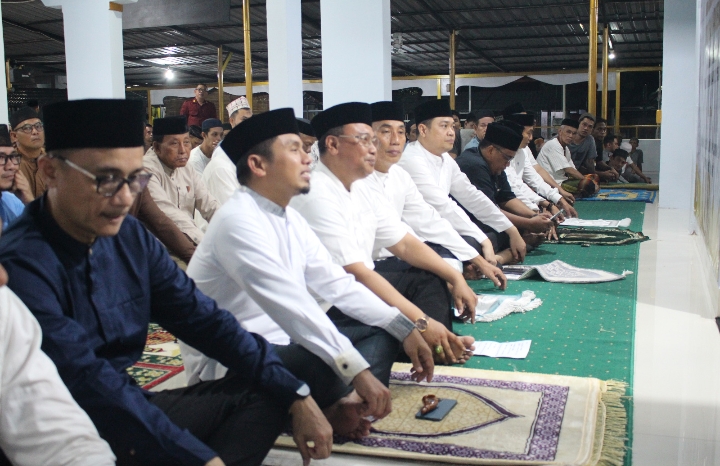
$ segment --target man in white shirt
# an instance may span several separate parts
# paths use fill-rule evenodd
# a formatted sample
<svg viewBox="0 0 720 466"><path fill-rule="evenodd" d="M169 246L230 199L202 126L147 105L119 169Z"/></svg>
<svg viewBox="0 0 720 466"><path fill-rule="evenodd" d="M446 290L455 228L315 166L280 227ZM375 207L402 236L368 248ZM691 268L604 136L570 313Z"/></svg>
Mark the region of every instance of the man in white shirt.
<svg viewBox="0 0 720 466"><path fill-rule="evenodd" d="M556 138L545 143L537 159L538 164L542 166L553 178L559 185L569 178L580 180L584 177L575 167L571 157L569 146L578 130L579 124L577 120L569 119L563 119Z"/></svg>
<svg viewBox="0 0 720 466"><path fill-rule="evenodd" d="M25 305L6 285L8 277L4 268L0 267L0 328L0 463L24 466L53 465L91 466L115 465L115 457L109 446L99 435L96 428L84 410L78 406L61 379L54 364L41 349L42 335L39 324Z"/></svg>
<svg viewBox="0 0 720 466"><path fill-rule="evenodd" d="M214 152L211 160L206 166L202 176L203 181L207 187L210 194L214 196L222 206L230 196L240 187L237 178L236 171L236 167L224 152L220 146ZM253 114L246 97L242 96L237 99L229 103L226 107L230 124L233 128L242 122L252 117Z"/></svg>
<svg viewBox="0 0 720 466"><path fill-rule="evenodd" d="M202 132L203 142L197 147L190 152L190 157L187 164L194 168L201 174L210 161L213 153L222 139L223 133L222 123L219 119L211 118L202 122Z"/></svg>
<svg viewBox="0 0 720 466"><path fill-rule="evenodd" d="M418 327L440 362L453 363L466 360L474 340L470 337L459 338L451 332L451 303L446 281L452 285L453 300L457 308L463 310L463 317L473 320L477 298L458 271L454 269L427 246L408 233L407 228L375 190L363 180L373 172L377 141L373 134L371 109L368 104L352 102L334 106L318 114L311 122L319 141L320 159L312 173L312 189L308 194L294 197L290 204L303 215L332 256L333 260L387 303L396 307ZM371 252L378 247L387 249L397 257L398 261L385 261L392 267L383 274L376 271ZM337 324L347 318L335 308L327 313Z"/></svg>
<svg viewBox="0 0 720 466"><path fill-rule="evenodd" d="M190 150L189 135L184 116L154 119L153 136L153 147L143 156L143 167L153 175L148 185L149 192L157 205L195 244L199 244L204 234L193 219L195 210L198 210L204 219L209 222L219 205L216 199L208 192L202 179L195 169L187 166Z"/></svg>
<svg viewBox="0 0 720 466"><path fill-rule="evenodd" d="M403 106L397 102L384 101L371 104L373 122L372 128L379 141L374 173L367 178L367 182L379 190L405 224L409 225L410 231L426 242L443 258L467 263L473 269L467 271L474 280L479 275L484 275L493 281L495 285L505 289L506 279L501 270L489 263L454 230L451 224L440 216L436 210L425 201L407 172L396 165L402 154L406 139ZM385 259L393 255L385 249L373 251L374 260ZM486 238L487 246L491 246L490 240Z"/></svg>
<svg viewBox="0 0 720 466"><path fill-rule="evenodd" d="M524 261L526 246L519 232L494 203L481 191L471 184L466 175L462 173L457 164L447 153L454 141L451 112L446 100L432 100L418 106L415 110L419 136L416 142L408 144L398 164L409 173L426 202L433 206L443 218L447 219L460 234L475 239L480 244L487 237L470 219L463 208L497 232L506 232L510 241L510 251L514 261ZM489 255L485 249L479 249L479 244L476 247L490 263L498 259Z"/></svg>

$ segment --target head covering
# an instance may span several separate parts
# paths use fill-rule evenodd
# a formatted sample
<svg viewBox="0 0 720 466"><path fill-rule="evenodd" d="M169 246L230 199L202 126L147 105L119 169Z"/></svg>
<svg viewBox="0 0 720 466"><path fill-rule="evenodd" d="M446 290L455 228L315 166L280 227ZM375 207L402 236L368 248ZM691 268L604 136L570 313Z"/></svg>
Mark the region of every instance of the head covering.
<svg viewBox="0 0 720 466"><path fill-rule="evenodd" d="M612 153L613 157L620 157L627 158L629 155L628 151L627 151L623 149L617 149Z"/></svg>
<svg viewBox="0 0 720 466"><path fill-rule="evenodd" d="M452 111L447 100L433 99L422 104L415 108L415 121L417 125L424 121L439 117L452 117Z"/></svg>
<svg viewBox="0 0 720 466"><path fill-rule="evenodd" d="M44 107L46 148L48 152L55 150L93 148L121 148L142 147L144 143L144 121L146 109L142 101L136 100L108 99L88 99L54 103Z"/></svg>
<svg viewBox="0 0 720 466"><path fill-rule="evenodd" d="M372 118L373 122L387 120L404 122L404 109L402 104L398 102L386 101L379 101L371 104Z"/></svg>
<svg viewBox="0 0 720 466"><path fill-rule="evenodd" d="M0 124L0 147L12 147L13 145L11 141L8 126L4 124Z"/></svg>
<svg viewBox="0 0 720 466"><path fill-rule="evenodd" d="M222 125L223 131L228 130L232 130L232 125L228 123L223 123Z"/></svg>
<svg viewBox="0 0 720 466"><path fill-rule="evenodd" d="M489 117L494 118L495 118L494 112L492 110L486 109L480 109L473 112L478 121L483 118Z"/></svg>
<svg viewBox="0 0 720 466"><path fill-rule="evenodd" d="M501 112L503 116L508 116L513 114L525 112L525 108L523 106L520 102L517 102L512 104L504 109Z"/></svg>
<svg viewBox="0 0 720 466"><path fill-rule="evenodd" d="M202 128L196 125L190 125L188 129L189 135L196 138L201 139L202 139Z"/></svg>
<svg viewBox="0 0 720 466"><path fill-rule="evenodd" d="M246 97L242 96L237 99L229 103L226 107L228 114L228 116L232 116L235 112L241 109L249 109L250 106Z"/></svg>
<svg viewBox="0 0 720 466"><path fill-rule="evenodd" d="M310 121L304 118L297 118L297 121L299 132L308 136L310 136L315 137L315 133L311 124Z"/></svg>
<svg viewBox="0 0 720 466"><path fill-rule="evenodd" d="M507 126L499 123L492 123L488 125L484 140L488 142L513 151L517 151L523 139L521 134Z"/></svg>
<svg viewBox="0 0 720 466"><path fill-rule="evenodd" d="M23 107L16 112L10 116L10 125L13 130L15 129L24 121L32 119L38 119L39 117L37 112L33 108L25 106L27 107Z"/></svg>
<svg viewBox="0 0 720 466"><path fill-rule="evenodd" d="M574 128L577 129L579 128L579 121L573 119L567 118L562 120L561 126L569 126Z"/></svg>
<svg viewBox="0 0 720 466"><path fill-rule="evenodd" d="M207 133L209 129L223 126L223 123L218 119L214 118L210 118L205 120L202 122L202 131Z"/></svg>
<svg viewBox="0 0 720 466"><path fill-rule="evenodd" d="M620 145L620 149L622 149L629 152L632 151L632 146L629 142L625 141Z"/></svg>
<svg viewBox="0 0 720 466"><path fill-rule="evenodd" d="M297 121L292 108L283 108L262 113L244 121L231 130L221 143L221 148L236 165L243 155L255 146L267 140L283 134L299 134Z"/></svg>
<svg viewBox="0 0 720 466"><path fill-rule="evenodd" d="M508 120L516 123L524 127L534 126L535 122L535 115L532 113L517 113L505 116L505 120Z"/></svg>
<svg viewBox="0 0 720 466"><path fill-rule="evenodd" d="M154 119L153 134L155 136L159 136L179 134L184 134L189 132L186 117L181 115L172 117L160 118Z"/></svg>
<svg viewBox="0 0 720 466"><path fill-rule="evenodd" d="M498 122L496 124L503 126L512 130L518 134L522 135L524 128L525 127L513 121L507 120L502 120Z"/></svg>
<svg viewBox="0 0 720 466"><path fill-rule="evenodd" d="M318 138L325 136L330 129L353 123L362 123L372 126L372 114L370 105L366 103L354 102L350 102L337 105L321 112L312 119L311 124Z"/></svg>

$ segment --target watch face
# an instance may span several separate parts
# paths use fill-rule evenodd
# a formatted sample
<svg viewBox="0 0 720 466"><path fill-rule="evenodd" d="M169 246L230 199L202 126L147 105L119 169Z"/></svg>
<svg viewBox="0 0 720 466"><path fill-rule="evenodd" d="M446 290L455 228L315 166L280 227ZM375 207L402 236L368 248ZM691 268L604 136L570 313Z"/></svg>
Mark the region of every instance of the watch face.
<svg viewBox="0 0 720 466"><path fill-rule="evenodd" d="M416 328L421 332L424 332L428 327L428 323L426 318L422 317L418 319L417 319L415 323Z"/></svg>
<svg viewBox="0 0 720 466"><path fill-rule="evenodd" d="M307 384L303 384L296 392L298 396L302 397L306 397L310 395L310 389L308 385Z"/></svg>

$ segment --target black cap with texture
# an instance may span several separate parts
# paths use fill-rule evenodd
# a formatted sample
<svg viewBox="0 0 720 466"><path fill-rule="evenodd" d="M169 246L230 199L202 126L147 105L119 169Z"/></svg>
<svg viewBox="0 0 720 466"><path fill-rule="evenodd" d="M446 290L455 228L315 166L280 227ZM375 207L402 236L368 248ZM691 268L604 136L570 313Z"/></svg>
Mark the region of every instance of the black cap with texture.
<svg viewBox="0 0 720 466"><path fill-rule="evenodd" d="M502 110L502 115L505 116L512 115L512 114L525 112L525 108L524 107L520 102L515 102L517 103L514 103Z"/></svg>
<svg viewBox="0 0 720 466"><path fill-rule="evenodd" d="M439 117L448 117L452 118L453 114L449 104L447 100L435 99L424 103L415 108L415 121L417 125L424 121Z"/></svg>
<svg viewBox="0 0 720 466"><path fill-rule="evenodd" d="M493 118L495 118L494 112L492 110L486 109L480 109L473 112L477 120L488 117Z"/></svg>
<svg viewBox="0 0 720 466"><path fill-rule="evenodd" d="M236 165L242 156L255 146L267 140L283 134L298 134L299 130L293 108L282 108L255 115L239 124L231 130L221 143L221 148Z"/></svg>
<svg viewBox="0 0 720 466"><path fill-rule="evenodd" d="M187 125L187 120L186 116L179 116L160 118L154 119L153 124L153 136L159 136L172 135L189 133L189 129Z"/></svg>
<svg viewBox="0 0 720 466"><path fill-rule="evenodd" d="M492 123L488 125L485 137L485 141L513 151L517 151L523 139L521 135L516 131L506 126L499 123Z"/></svg>
<svg viewBox="0 0 720 466"><path fill-rule="evenodd" d="M496 124L509 128L519 134L522 135L524 128L525 127L513 121L507 120L502 120L496 123Z"/></svg>
<svg viewBox="0 0 720 466"><path fill-rule="evenodd" d="M144 121L146 109L141 101L117 99L88 99L61 102L48 105L44 109L45 145L48 152L55 150L93 148L121 148L142 147L144 143Z"/></svg>
<svg viewBox="0 0 720 466"><path fill-rule="evenodd" d="M308 136L315 137L315 133L310 121L304 118L297 118L297 121L299 132L303 134Z"/></svg>
<svg viewBox="0 0 720 466"><path fill-rule="evenodd" d="M358 102L349 102L347 103L339 104L329 108L321 112L312 119L311 124L317 137L321 138L326 135L329 130L348 124L359 123L363 123L372 126L372 112L369 104Z"/></svg>
<svg viewBox="0 0 720 466"><path fill-rule="evenodd" d="M400 102L384 101L379 101L371 104L372 118L373 122L388 120L393 121L399 121L404 122L404 111L403 106Z"/></svg>
<svg viewBox="0 0 720 466"><path fill-rule="evenodd" d="M24 121L32 119L38 119L39 117L38 113L32 108L28 106L21 108L10 116L10 124L12 129L15 129Z"/></svg>
<svg viewBox="0 0 720 466"><path fill-rule="evenodd" d="M0 124L0 147L13 147L10 137L8 126L4 124Z"/></svg>
<svg viewBox="0 0 720 466"><path fill-rule="evenodd" d="M534 126L535 122L535 115L532 113L516 113L514 114L505 116L505 120L512 121L522 126L526 127L530 126Z"/></svg>
<svg viewBox="0 0 720 466"><path fill-rule="evenodd" d="M569 126L574 128L577 129L579 128L579 121L573 119L567 118L562 120L561 126Z"/></svg>

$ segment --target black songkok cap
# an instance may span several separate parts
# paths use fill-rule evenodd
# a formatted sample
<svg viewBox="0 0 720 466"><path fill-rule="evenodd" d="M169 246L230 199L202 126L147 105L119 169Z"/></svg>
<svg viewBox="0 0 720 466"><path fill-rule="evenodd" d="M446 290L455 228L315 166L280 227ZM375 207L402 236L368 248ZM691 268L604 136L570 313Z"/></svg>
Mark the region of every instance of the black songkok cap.
<svg viewBox="0 0 720 466"><path fill-rule="evenodd" d="M579 128L579 121L573 119L567 118L562 120L561 126L569 126L574 128L577 129Z"/></svg>
<svg viewBox="0 0 720 466"><path fill-rule="evenodd" d="M516 113L511 115L505 116L505 120L508 120L516 123L524 127L534 126L535 122L535 115L532 113Z"/></svg>
<svg viewBox="0 0 720 466"><path fill-rule="evenodd" d="M504 109L503 108L502 115L505 116L511 115L513 114L525 112L525 108L523 106L520 102L517 102L512 104Z"/></svg>
<svg viewBox="0 0 720 466"><path fill-rule="evenodd" d="M622 149L617 149L612 153L613 157L622 157L626 159L628 156L629 158L629 154L626 150Z"/></svg>
<svg viewBox="0 0 720 466"><path fill-rule="evenodd" d="M202 134L202 128L199 126L195 125L191 125L188 129L189 135L196 138L201 139L203 139ZM178 133L181 134L183 133Z"/></svg>
<svg viewBox="0 0 720 466"><path fill-rule="evenodd" d="M299 134L296 117L292 108L282 108L255 115L239 124L229 132L222 142L221 147L235 165L241 157L258 144L283 134Z"/></svg>
<svg viewBox="0 0 720 466"><path fill-rule="evenodd" d="M228 130L232 130L232 125L228 123L223 123L222 125L223 131Z"/></svg>
<svg viewBox="0 0 720 466"><path fill-rule="evenodd" d="M400 102L384 101L379 101L371 104L372 118L373 122L375 122L387 120L404 122L404 111L403 106Z"/></svg>
<svg viewBox="0 0 720 466"><path fill-rule="evenodd" d="M308 136L310 136L315 137L315 133L313 128L309 120L302 118L297 118L297 121L299 132Z"/></svg>
<svg viewBox="0 0 720 466"><path fill-rule="evenodd" d="M4 124L0 124L0 147L12 147L13 145L10 138L8 126Z"/></svg>
<svg viewBox="0 0 720 466"><path fill-rule="evenodd" d="M206 133L212 128L221 127L223 126L223 123L218 119L214 118L210 118L205 120L202 122L202 131Z"/></svg>
<svg viewBox="0 0 720 466"><path fill-rule="evenodd" d="M483 118L489 117L491 118L495 118L494 112L492 110L486 109L480 109L473 112L478 121Z"/></svg>
<svg viewBox="0 0 720 466"><path fill-rule="evenodd" d="M350 102L337 105L321 112L312 119L311 124L317 137L321 138L326 135L329 130L348 124L359 123L363 123L372 126L372 112L369 104L357 102Z"/></svg>
<svg viewBox="0 0 720 466"><path fill-rule="evenodd" d="M449 104L447 100L433 99L422 104L415 108L415 120L416 124L438 117L448 117L452 118L453 114Z"/></svg>
<svg viewBox="0 0 720 466"><path fill-rule="evenodd" d="M519 133L505 125L498 123L492 123L488 125L484 140L488 142L513 151L517 151L523 139Z"/></svg>
<svg viewBox="0 0 720 466"><path fill-rule="evenodd" d="M496 123L497 124L506 127L521 135L521 137L524 130L524 126L521 125L513 121L509 120L502 120Z"/></svg>
<svg viewBox="0 0 720 466"><path fill-rule="evenodd" d="M189 133L189 130L187 126L187 118L182 115L180 116L162 118L153 119L153 135L156 136L173 135Z"/></svg>
<svg viewBox="0 0 720 466"><path fill-rule="evenodd" d="M44 107L44 119L46 151L92 148L119 148L142 147L144 143L144 121L146 110L142 101L117 99L87 99L55 103Z"/></svg>
<svg viewBox="0 0 720 466"><path fill-rule="evenodd" d="M15 129L18 125L24 121L31 119L38 119L39 117L37 112L32 108L28 106L23 107L16 112L10 116L10 121L11 129Z"/></svg>

